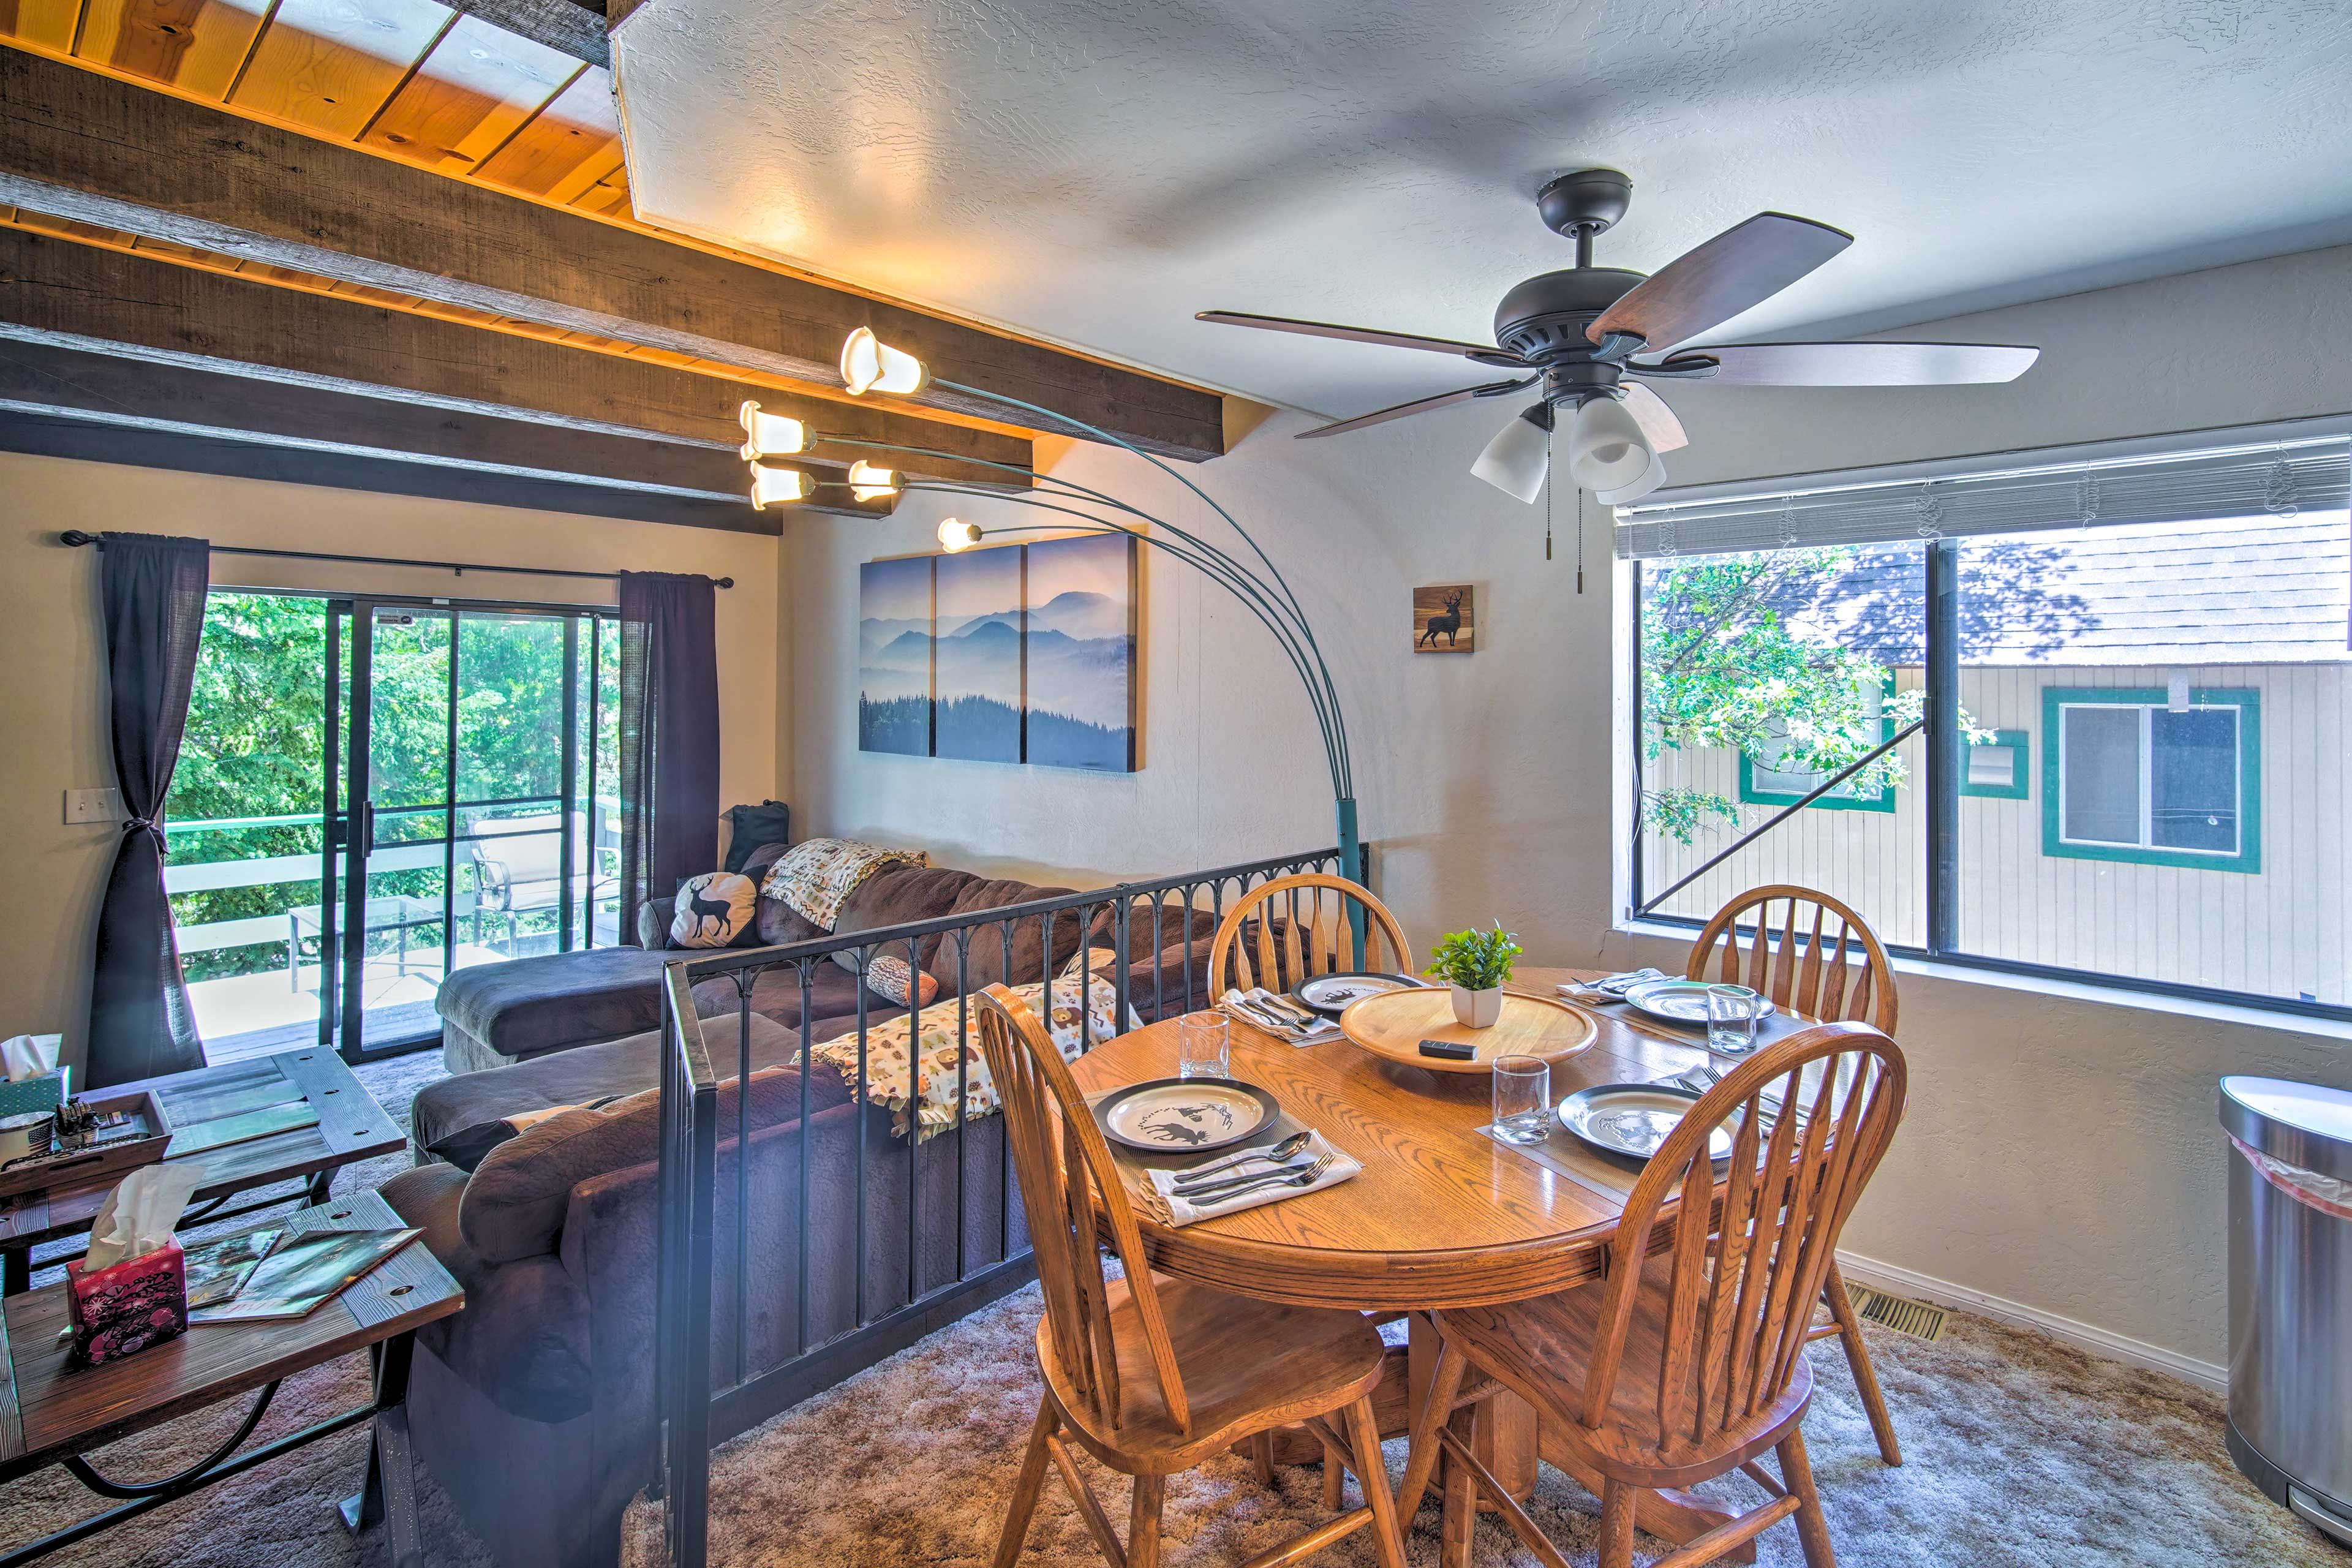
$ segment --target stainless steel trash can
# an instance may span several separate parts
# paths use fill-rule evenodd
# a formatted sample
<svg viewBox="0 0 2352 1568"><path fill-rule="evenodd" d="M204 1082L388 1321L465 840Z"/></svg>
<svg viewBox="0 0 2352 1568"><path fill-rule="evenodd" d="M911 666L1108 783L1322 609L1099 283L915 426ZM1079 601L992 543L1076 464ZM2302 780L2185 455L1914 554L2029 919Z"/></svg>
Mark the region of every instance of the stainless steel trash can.
<svg viewBox="0 0 2352 1568"><path fill-rule="evenodd" d="M2342 1544L2352 1547L2352 1092L2273 1079L2231 1075L2220 1081L2220 1120L2231 1140L2230 1189L2228 1447L2235 1463L2264 1493Z"/></svg>

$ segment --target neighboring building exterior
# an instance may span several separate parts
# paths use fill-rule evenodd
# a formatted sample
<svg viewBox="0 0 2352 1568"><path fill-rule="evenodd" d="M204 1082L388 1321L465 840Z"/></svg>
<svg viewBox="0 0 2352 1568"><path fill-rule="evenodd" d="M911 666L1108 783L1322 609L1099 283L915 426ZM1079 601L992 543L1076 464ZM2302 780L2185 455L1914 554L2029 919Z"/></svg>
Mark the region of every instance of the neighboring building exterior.
<svg viewBox="0 0 2352 1568"><path fill-rule="evenodd" d="M2275 996L2352 1005L2352 833L2347 762L2352 759L2352 542L2342 510L2282 518L2042 532L1963 544L1960 698L1971 721L1996 737L1967 756L1960 818L1959 949L1975 954ZM1821 888L1851 901L1890 943L1925 944L1923 737L1899 747L1910 781L1895 790L1825 796L1683 890L1658 912L1704 917L1743 889L1780 880ZM1903 690L1923 680L1921 547L1875 547L1806 603L1777 606L1809 631L1878 659ZM1742 832L1811 790L1819 777L1772 772L1769 758L1675 751L1644 766L1649 786L1705 789L1740 802ZM1643 886L1662 889L1731 842L1733 829L1713 828L1688 847L1655 840L1643 846Z"/></svg>

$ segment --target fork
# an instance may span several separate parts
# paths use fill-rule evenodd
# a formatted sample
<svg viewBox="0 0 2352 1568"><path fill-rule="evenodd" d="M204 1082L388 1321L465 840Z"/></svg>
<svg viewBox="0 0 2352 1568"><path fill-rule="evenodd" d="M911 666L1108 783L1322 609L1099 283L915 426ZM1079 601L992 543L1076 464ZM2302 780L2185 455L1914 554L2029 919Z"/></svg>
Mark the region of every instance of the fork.
<svg viewBox="0 0 2352 1568"><path fill-rule="evenodd" d="M1180 1194L1189 1203L1201 1206L1204 1199L1211 1204L1222 1202L1264 1187L1310 1185L1333 1165L1335 1156L1327 1152L1304 1168L1235 1179L1188 1190Z"/></svg>

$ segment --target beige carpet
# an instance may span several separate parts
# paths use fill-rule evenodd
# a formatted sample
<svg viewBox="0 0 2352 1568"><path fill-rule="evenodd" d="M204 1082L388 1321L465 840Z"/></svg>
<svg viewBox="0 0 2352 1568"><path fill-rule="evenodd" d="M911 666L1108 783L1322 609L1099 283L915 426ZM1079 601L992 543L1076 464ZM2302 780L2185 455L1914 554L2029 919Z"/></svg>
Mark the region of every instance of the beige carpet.
<svg viewBox="0 0 2352 1568"><path fill-rule="evenodd" d="M1840 1562L1866 1568L2081 1568L2084 1564L2260 1564L2285 1568L2343 1568L2347 1558L2243 1482L2224 1454L2220 1402L2190 1386L2082 1356L2050 1341L1958 1317L1946 1340L1932 1345L1873 1329L1872 1347L1906 1452L1904 1468L1882 1467L1834 1345L1814 1348L1820 1386L1806 1428ZM973 1568L988 1563L1037 1396L1028 1342L1039 1308L1034 1288L950 1328L722 1448L713 1478L713 1563L777 1568L918 1564ZM1284 1470L1278 1496L1257 1489L1242 1461L1228 1459L1171 1483L1164 1521L1169 1563L1234 1563L1321 1520L1318 1470ZM1056 1481L1048 1479L1023 1568L1076 1568L1101 1563ZM1575 1563L1593 1562L1597 1502L1547 1468L1531 1509ZM658 1510L641 1501L632 1511L626 1561L641 1568L660 1563ZM1492 1520L1480 1525L1475 1561L1483 1566L1527 1568L1536 1561ZM1763 1537L1759 1563L1781 1568L1802 1563L1791 1525ZM1414 1564L1434 1564L1437 1510L1433 1501L1407 1542ZM1377 1559L1361 1535L1315 1561L1370 1565ZM1123 1521L1125 1481L1096 1472L1098 1489ZM1714 1485L1727 1499L1761 1499L1745 1479ZM1404 1462L1402 1441L1387 1445L1392 1479ZM1664 1547L1643 1536L1636 1552L1645 1559Z"/></svg>

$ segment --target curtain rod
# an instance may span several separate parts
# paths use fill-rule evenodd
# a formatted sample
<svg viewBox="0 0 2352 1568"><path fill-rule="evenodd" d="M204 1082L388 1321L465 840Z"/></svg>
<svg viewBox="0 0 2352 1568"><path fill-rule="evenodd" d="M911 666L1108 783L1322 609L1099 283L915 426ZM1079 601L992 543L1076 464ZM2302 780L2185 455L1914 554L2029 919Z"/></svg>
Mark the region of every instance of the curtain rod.
<svg viewBox="0 0 2352 1568"><path fill-rule="evenodd" d="M462 576L467 571L618 581L619 573L409 559L232 546L212 546L213 552L309 561L446 570ZM68 547L103 544L102 536L78 530L68 530L59 535L59 543ZM715 588L730 589L735 584L731 576L714 579Z"/></svg>

